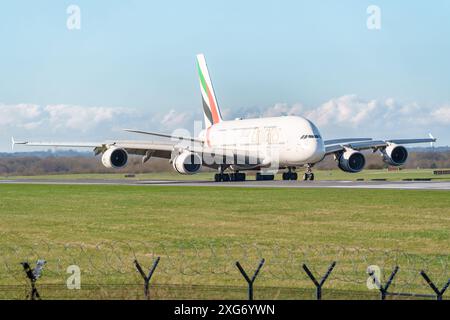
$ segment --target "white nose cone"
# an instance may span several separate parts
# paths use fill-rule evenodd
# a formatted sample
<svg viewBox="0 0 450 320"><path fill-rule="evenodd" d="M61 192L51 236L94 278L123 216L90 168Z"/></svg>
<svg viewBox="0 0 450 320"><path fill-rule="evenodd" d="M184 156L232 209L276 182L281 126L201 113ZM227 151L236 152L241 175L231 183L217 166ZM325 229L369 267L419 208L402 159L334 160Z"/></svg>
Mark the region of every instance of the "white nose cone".
<svg viewBox="0 0 450 320"><path fill-rule="evenodd" d="M323 158L325 154L325 148L322 139L310 139L307 145L305 150L307 154L308 162L313 163L318 162L323 159Z"/></svg>
<svg viewBox="0 0 450 320"><path fill-rule="evenodd" d="M322 140L320 139L315 139L311 138L309 139L305 139L305 141L301 143L301 144L298 156L300 156L299 162L300 161L306 163L314 163L318 162L324 158L325 152Z"/></svg>
<svg viewBox="0 0 450 320"><path fill-rule="evenodd" d="M306 147L308 155L309 161L312 163L318 162L322 160L325 155L325 148L322 137L318 129L311 121L307 120L309 123L309 128L311 133L315 138L311 139L307 139L307 145Z"/></svg>

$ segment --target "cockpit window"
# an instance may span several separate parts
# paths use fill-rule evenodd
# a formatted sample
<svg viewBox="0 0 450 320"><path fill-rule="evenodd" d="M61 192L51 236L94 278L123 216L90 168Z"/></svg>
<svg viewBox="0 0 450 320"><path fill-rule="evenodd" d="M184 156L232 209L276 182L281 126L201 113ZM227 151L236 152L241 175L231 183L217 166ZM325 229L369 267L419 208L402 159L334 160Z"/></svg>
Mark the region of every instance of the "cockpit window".
<svg viewBox="0 0 450 320"><path fill-rule="evenodd" d="M300 139L321 139L321 136L319 135L302 135Z"/></svg>

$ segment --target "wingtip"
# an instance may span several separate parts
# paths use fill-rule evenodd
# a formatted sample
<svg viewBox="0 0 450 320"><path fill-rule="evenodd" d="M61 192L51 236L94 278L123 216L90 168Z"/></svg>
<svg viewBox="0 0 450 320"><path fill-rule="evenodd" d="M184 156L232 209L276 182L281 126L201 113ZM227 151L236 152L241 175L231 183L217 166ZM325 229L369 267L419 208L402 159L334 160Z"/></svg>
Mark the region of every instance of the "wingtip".
<svg viewBox="0 0 450 320"><path fill-rule="evenodd" d="M434 143L435 143L437 139L430 133L428 134L430 138L431 140L432 138L432 142L430 142L430 147L433 148L434 148Z"/></svg>
<svg viewBox="0 0 450 320"><path fill-rule="evenodd" d="M427 134L429 135L429 137L435 141L437 140L432 134L432 133Z"/></svg>
<svg viewBox="0 0 450 320"><path fill-rule="evenodd" d="M19 141L15 140L13 136L11 138L11 146L12 150L14 150L14 146L17 145L24 145L28 144L28 141Z"/></svg>
<svg viewBox="0 0 450 320"><path fill-rule="evenodd" d="M11 136L11 150L14 150L15 141L13 136Z"/></svg>

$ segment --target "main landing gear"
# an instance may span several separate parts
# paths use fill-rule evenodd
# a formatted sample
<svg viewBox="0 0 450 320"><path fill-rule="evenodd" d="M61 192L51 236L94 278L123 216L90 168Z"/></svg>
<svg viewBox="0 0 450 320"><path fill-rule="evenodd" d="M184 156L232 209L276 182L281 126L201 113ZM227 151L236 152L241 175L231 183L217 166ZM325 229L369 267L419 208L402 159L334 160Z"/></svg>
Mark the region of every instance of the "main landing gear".
<svg viewBox="0 0 450 320"><path fill-rule="evenodd" d="M246 179L246 174L244 173L237 172L233 173L230 173L230 180L233 181L245 181Z"/></svg>
<svg viewBox="0 0 450 320"><path fill-rule="evenodd" d="M288 172L284 172L282 175L282 179L285 180L297 180L298 178L298 174L295 172L294 172L292 167L289 167L288 170Z"/></svg>
<svg viewBox="0 0 450 320"><path fill-rule="evenodd" d="M220 173L215 174L214 178L215 180L215 182L219 182L238 181L245 181L246 179L246 175L247 174L238 172L228 173L224 173L222 168L220 168Z"/></svg>
<svg viewBox="0 0 450 320"><path fill-rule="evenodd" d="M219 173L218 173L214 175L215 182L220 182L224 181L225 182L230 181L230 177L229 174Z"/></svg>
<svg viewBox="0 0 450 320"><path fill-rule="evenodd" d="M310 180L308 181L313 181L315 177L314 178L314 173L312 171L312 167L311 165L307 165L307 167L306 171L303 176L303 180L305 181Z"/></svg>
<svg viewBox="0 0 450 320"><path fill-rule="evenodd" d="M230 173L224 173L224 169L220 168L219 173L215 174L214 178L215 182L243 181L247 180L246 179L246 174L237 171ZM296 169L293 167L288 167L288 171L282 174L282 179L286 181L287 180L298 180L298 174L294 170ZM260 172L256 172L256 181L270 181L275 179L274 174L264 174ZM315 178L311 165L307 165L306 170L303 176L303 181L313 181Z"/></svg>
<svg viewBox="0 0 450 320"><path fill-rule="evenodd" d="M274 175L272 174L263 174L259 172L257 172L256 175L256 181L267 181L274 180Z"/></svg>

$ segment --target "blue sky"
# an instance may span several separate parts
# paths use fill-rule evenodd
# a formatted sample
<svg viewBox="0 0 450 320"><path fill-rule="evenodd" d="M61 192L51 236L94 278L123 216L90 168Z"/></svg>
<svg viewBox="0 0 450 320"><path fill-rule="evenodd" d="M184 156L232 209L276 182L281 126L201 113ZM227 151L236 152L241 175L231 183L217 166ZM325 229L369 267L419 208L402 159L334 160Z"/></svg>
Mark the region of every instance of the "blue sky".
<svg viewBox="0 0 450 320"><path fill-rule="evenodd" d="M221 109L227 117L296 114L309 116L320 125L325 136L372 135L383 137L423 136L431 130L440 140L440 144L450 144L450 2L446 1L319 1L166 1L48 1L14 1L2 3L0 13L0 69L2 75L0 85L0 150L8 149L10 135L40 139L93 140L131 137L120 132L121 127L135 127L168 131L180 126L191 129L193 119L202 119L199 88L195 67L195 53L205 53ZM71 30L66 28L67 6L77 4L81 10L81 30ZM381 8L381 30L369 30L366 25L368 6L374 4Z"/></svg>

